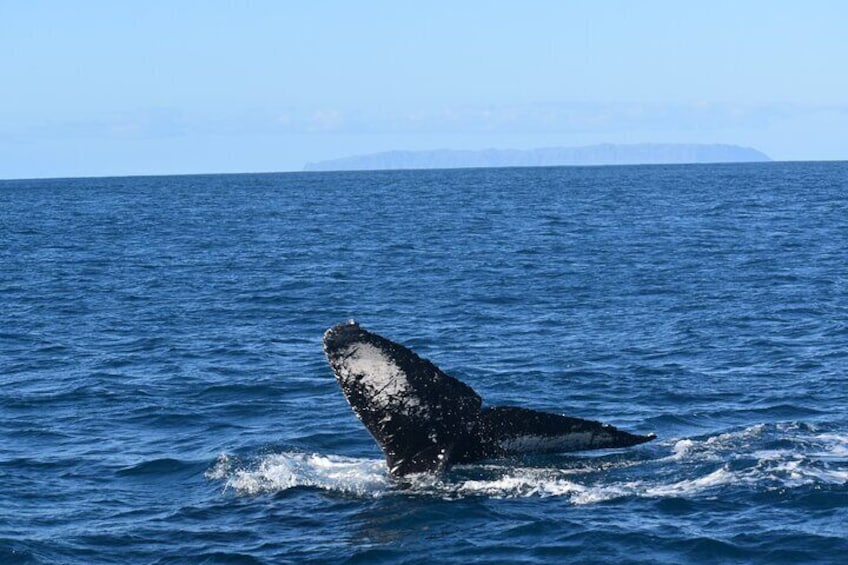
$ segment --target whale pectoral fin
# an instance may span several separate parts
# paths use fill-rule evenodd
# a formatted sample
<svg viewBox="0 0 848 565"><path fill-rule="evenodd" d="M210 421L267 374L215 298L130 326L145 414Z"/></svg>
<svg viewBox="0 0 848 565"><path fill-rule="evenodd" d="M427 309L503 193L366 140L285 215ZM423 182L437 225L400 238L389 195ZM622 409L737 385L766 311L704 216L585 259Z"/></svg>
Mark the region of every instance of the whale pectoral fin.
<svg viewBox="0 0 848 565"><path fill-rule="evenodd" d="M527 453L545 453L627 447L643 443L656 438L653 434L647 436L628 433L603 423L517 407L493 407L482 410L480 418L479 429L482 445L486 456L500 456Z"/></svg>

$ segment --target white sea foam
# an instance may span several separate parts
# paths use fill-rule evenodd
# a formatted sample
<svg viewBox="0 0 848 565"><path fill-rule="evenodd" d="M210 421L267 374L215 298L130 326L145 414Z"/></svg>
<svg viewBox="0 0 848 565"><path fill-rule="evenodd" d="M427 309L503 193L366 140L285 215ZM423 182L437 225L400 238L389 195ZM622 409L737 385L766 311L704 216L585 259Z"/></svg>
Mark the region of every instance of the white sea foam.
<svg viewBox="0 0 848 565"><path fill-rule="evenodd" d="M486 495L495 498L538 497L568 497L573 504L580 505L591 504L626 497L648 497L652 498L673 496L678 497L692 496L705 490L734 482L734 476L724 469L719 469L704 476L665 484L639 480L602 483L581 482L579 477L566 477L555 471L535 470L529 471L525 469L518 472L510 472L494 480L483 480L465 481L455 490L455 494L470 496Z"/></svg>
<svg viewBox="0 0 848 565"><path fill-rule="evenodd" d="M233 464L232 459L229 455L222 453L218 457L215 463L205 474L205 478L212 480L220 480L224 479L228 476L232 469Z"/></svg>
<svg viewBox="0 0 848 565"><path fill-rule="evenodd" d="M727 451L744 451L745 446L749 446L762 436L766 429L763 424L757 424L741 430L719 434L703 439L684 438L674 441L671 454L662 461L682 461L687 460L716 461L725 460Z"/></svg>
<svg viewBox="0 0 848 565"><path fill-rule="evenodd" d="M524 472L512 472L491 480L465 480L451 491L458 496L480 496L484 495L496 498L505 498L538 496L542 497L571 495L585 492L588 488L564 477L550 476L538 476L534 473L530 473Z"/></svg>
<svg viewBox="0 0 848 565"><path fill-rule="evenodd" d="M816 435L814 439L821 446L821 450L817 455L821 457L828 458L844 459L848 458L848 434L823 433Z"/></svg>
<svg viewBox="0 0 848 565"><path fill-rule="evenodd" d="M646 486L643 491L637 494L650 497L667 497L672 496L679 497L683 497L701 492L708 489L713 488L732 483L738 482L737 475L729 471L726 467L722 467L711 472L703 476L678 481L665 484L660 484L652 486Z"/></svg>
<svg viewBox="0 0 848 565"><path fill-rule="evenodd" d="M695 445L694 441L690 439L684 439L676 442L675 443L672 448L672 455L668 457L668 459L675 460L680 460L689 457L691 454Z"/></svg>
<svg viewBox="0 0 848 565"><path fill-rule="evenodd" d="M218 462L206 476L211 479L226 479L225 488L232 489L239 495L253 495L283 491L296 487L313 487L328 491L334 491L366 496L383 494L387 489L391 480L382 460L353 458L289 452L264 456L254 465L243 468L234 468L226 455L220 456Z"/></svg>
<svg viewBox="0 0 848 565"><path fill-rule="evenodd" d="M223 454L207 474L208 479L225 480L225 488L244 496L278 492L297 487L312 487L327 491L351 494L368 497L379 497L389 494L428 496L451 499L481 496L497 498L546 497L569 497L573 504L589 504L622 497L654 497L691 495L707 488L733 481L722 469L704 477L667 484L654 484L643 481L630 481L594 484L586 480L586 474L597 469L589 467L583 469L513 468L490 465L481 469L487 474L498 470L496 477L458 480L430 475L409 476L399 483L389 476L382 460L353 458L297 453L284 453L266 456L249 468L234 468L232 460Z"/></svg>
<svg viewBox="0 0 848 565"><path fill-rule="evenodd" d="M278 492L296 487L306 487L367 497L379 497L388 495L425 496L452 499L480 496L494 498L563 497L578 505L631 497L647 498L720 496L731 487L761 492L814 485L848 485L848 461L845 457L847 435L776 424L765 426L756 426L699 439L683 438L654 446L670 452L669 456L649 459L588 457L570 458L567 467L532 467L493 463L461 466L444 476L422 475L396 480L389 475L383 460L290 452L267 455L247 465L236 463L229 455L221 455L206 475L210 480L221 480L239 496Z"/></svg>

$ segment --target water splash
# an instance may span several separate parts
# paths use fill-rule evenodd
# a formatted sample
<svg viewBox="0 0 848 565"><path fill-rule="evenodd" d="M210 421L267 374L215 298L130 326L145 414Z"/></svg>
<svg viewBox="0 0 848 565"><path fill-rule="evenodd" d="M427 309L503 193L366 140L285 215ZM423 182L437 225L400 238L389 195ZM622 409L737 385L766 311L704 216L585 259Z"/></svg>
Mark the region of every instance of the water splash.
<svg viewBox="0 0 848 565"><path fill-rule="evenodd" d="M207 478L214 480L225 480L225 489L231 489L240 495L255 495L282 491L297 487L312 487L324 490L366 496L378 496L388 490L391 480L382 460L362 459L330 455L285 452L263 456L256 465L240 468L227 454L220 455L214 466L206 473Z"/></svg>
<svg viewBox="0 0 848 565"><path fill-rule="evenodd" d="M848 485L848 434L825 432L803 424L784 424L760 424L707 437L674 439L650 449L666 451L667 455L651 458L636 449L614 460L604 457L570 457L566 466L562 460L537 467L519 466L510 463L461 466L444 476L418 475L396 480L389 475L382 460L290 452L267 455L246 466L239 466L228 455L221 455L206 476L212 480L225 480L225 489L231 489L241 496L278 492L297 487L307 487L365 497L379 497L388 495L429 496L452 500L470 497L510 498L531 497L565 497L575 505L591 504L620 498L694 498L700 496L719 496L723 487L743 487L755 493L813 485Z"/></svg>

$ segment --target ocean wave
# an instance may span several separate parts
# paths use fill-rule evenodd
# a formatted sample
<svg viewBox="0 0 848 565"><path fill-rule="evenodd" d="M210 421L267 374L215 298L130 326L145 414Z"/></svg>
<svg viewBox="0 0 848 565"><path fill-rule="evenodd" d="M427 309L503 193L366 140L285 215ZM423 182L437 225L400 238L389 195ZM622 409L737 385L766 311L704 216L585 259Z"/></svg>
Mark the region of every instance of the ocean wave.
<svg viewBox="0 0 848 565"><path fill-rule="evenodd" d="M140 462L134 465L122 468L117 471L117 475L122 476L165 476L183 472L189 472L193 470L194 466L194 462L180 460L172 458L160 458Z"/></svg>

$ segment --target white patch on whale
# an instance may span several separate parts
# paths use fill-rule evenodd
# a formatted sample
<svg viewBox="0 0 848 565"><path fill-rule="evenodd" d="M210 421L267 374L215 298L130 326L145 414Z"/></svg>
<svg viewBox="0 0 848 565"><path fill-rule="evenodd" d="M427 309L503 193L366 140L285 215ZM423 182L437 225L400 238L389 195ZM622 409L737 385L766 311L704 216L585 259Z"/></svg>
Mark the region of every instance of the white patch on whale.
<svg viewBox="0 0 848 565"><path fill-rule="evenodd" d="M385 408L393 404L402 404L408 409L420 404L403 370L388 356L380 348L368 343L356 343L343 350L340 356L341 361L340 374L346 383L355 380L362 384L365 393L373 405Z"/></svg>

